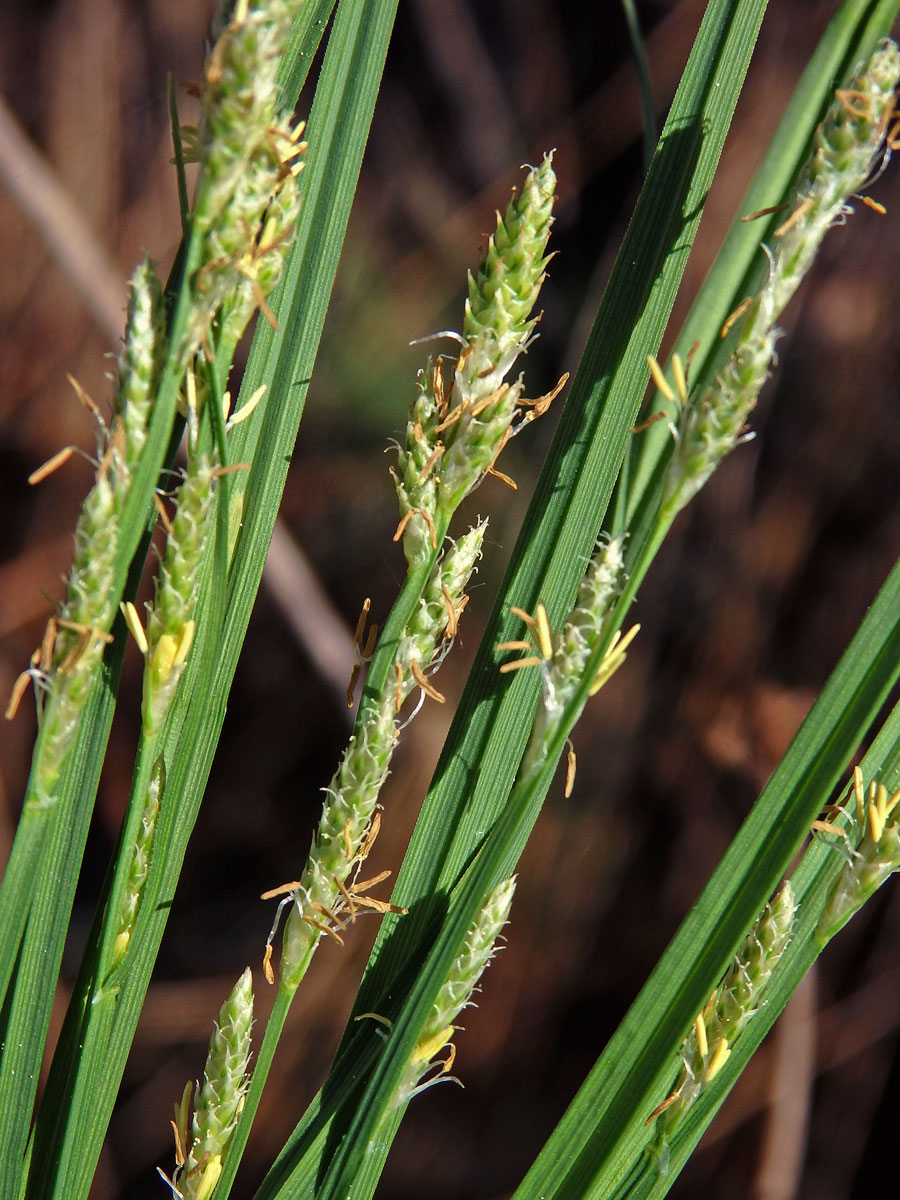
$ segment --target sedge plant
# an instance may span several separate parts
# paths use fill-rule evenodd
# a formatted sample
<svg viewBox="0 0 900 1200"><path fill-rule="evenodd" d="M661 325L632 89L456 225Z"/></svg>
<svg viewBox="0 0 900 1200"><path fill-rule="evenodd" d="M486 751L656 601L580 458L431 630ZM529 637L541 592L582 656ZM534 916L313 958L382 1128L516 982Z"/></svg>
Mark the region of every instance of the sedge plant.
<svg viewBox="0 0 900 1200"><path fill-rule="evenodd" d="M379 630L360 617L349 698L363 681L354 729L329 783L317 828L297 833L297 877L267 893L276 910L256 981L247 967L217 1013L202 1085L186 1088L175 1107L175 1159L163 1185L175 1196L222 1200L231 1193L292 1004L322 943L346 943L362 910L384 918L331 1072L255 1195L339 1199L372 1195L404 1112L435 1084L455 1078L457 1034L505 928L515 930L515 871L560 759L567 757L566 796L576 784L577 721L591 698L622 668L639 632L630 607L670 527L726 457L748 438L756 398L775 367L776 321L828 236L889 158L900 53L887 36L898 3L843 0L815 55L747 198L760 219L737 227L698 298L667 369L656 358L766 4L709 5L662 133L430 788L390 898L363 869L384 820L382 790L399 737L422 704L445 703L434 677L457 637L488 523L451 527L459 503L492 475L511 483L498 461L510 439L545 412L566 383L533 397L520 361L538 333L538 295L548 272L556 179L551 149L527 170L471 272L459 322L422 366L393 470L404 572L394 607ZM87 1196L208 774L305 399L393 22L393 5L373 0L339 0L306 125L292 108L333 6L308 0L240 0L224 5L213 25L196 127L172 123L185 240L164 286L148 261L135 271L109 414L78 389L100 420L94 483L76 527L74 563L40 646L14 689L9 717L34 685L40 727L20 823L0 893L3 1047L0 1081L0 1193L28 1198ZM899 865L900 716L877 717L900 671L900 565L891 573L806 721L656 969L516 1191L516 1198L664 1195L729 1088L815 957ZM36 1093L70 913L127 639L144 657L142 707L128 807L41 1096ZM134 602L151 537L159 542L156 586L145 617ZM649 377L660 418L642 441L633 432ZM252 315L258 322L243 381L230 378L237 345ZM253 1032L254 990L276 989L264 1030ZM857 745L873 737L850 787L840 789ZM789 863L813 830L815 836L787 882ZM192 196L184 172L187 161L200 164Z"/></svg>

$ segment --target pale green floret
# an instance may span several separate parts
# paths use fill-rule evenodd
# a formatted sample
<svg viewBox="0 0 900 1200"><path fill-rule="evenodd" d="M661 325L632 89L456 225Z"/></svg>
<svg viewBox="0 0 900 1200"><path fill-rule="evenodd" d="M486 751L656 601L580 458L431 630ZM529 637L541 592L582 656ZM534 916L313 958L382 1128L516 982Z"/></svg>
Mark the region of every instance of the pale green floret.
<svg viewBox="0 0 900 1200"><path fill-rule="evenodd" d="M423 1077L437 1065L440 1069L430 1082L446 1077L447 1063L434 1063L435 1056L452 1042L457 1027L453 1023L470 1003L482 975L494 954L498 937L508 920L516 883L514 876L500 884L490 893L467 934L461 950L439 991L410 1060L398 1086L389 1111L405 1105L422 1085Z"/></svg>
<svg viewBox="0 0 900 1200"><path fill-rule="evenodd" d="M863 813L862 821L855 821L858 844L851 852L848 861L830 890L817 925L816 938L820 945L825 945L900 866L900 820L897 815L900 791L889 797L885 788L872 782L867 805L860 803Z"/></svg>
<svg viewBox="0 0 900 1200"><path fill-rule="evenodd" d="M607 630L607 625L625 581L622 537L616 537L599 543L580 584L575 605L565 621L562 630L553 638L552 655L541 660L542 694L522 763L521 773L525 775L542 768L547 759L547 744L562 717L566 707L583 680L588 662Z"/></svg>
<svg viewBox="0 0 900 1200"><path fill-rule="evenodd" d="M442 638L449 636L448 621L452 629L456 619L456 608L452 620L449 606L459 605L467 584L481 555L481 547L488 522L484 520L450 545L433 569L413 616L395 654L395 662L401 666L403 676L400 688L403 699L419 686L412 674L410 665L413 660L423 669L436 667L443 658L444 650L437 654ZM449 640L443 644L449 648Z"/></svg>
<svg viewBox="0 0 900 1200"><path fill-rule="evenodd" d="M475 275L469 274L469 296L466 304L463 337L473 350L464 363L463 376L469 387L477 380L486 395L499 386L532 334L537 318L529 319L545 278L546 249L551 227L556 178L552 168L552 154L547 154L539 166L529 172L520 193L511 201L504 216L498 216L497 227Z"/></svg>
<svg viewBox="0 0 900 1200"><path fill-rule="evenodd" d="M743 942L722 982L712 995L693 1026L682 1053L683 1067L670 1100L658 1117L654 1152L662 1155L666 1142L689 1109L722 1067L740 1033L765 1002L764 991L791 938L797 907L792 885L786 880L778 893L766 906L759 920Z"/></svg>
<svg viewBox="0 0 900 1200"><path fill-rule="evenodd" d="M296 176L290 173L279 181L259 219L259 231L250 250L240 262L240 272L233 294L225 300L222 312L222 335L227 343L236 345L261 301L270 296L280 280L286 252L291 243L300 208L300 194Z"/></svg>
<svg viewBox="0 0 900 1200"><path fill-rule="evenodd" d="M148 785L127 877L125 893L122 904L117 935L114 946L111 966L115 967L123 959L131 939L149 869L150 856L157 818L164 775L163 762L161 757L154 768Z"/></svg>
<svg viewBox="0 0 900 1200"><path fill-rule="evenodd" d="M196 218L204 229L209 227L230 202L253 157L257 153L274 118L280 98L275 80L278 65L293 19L300 7L300 0L239 0L232 6L228 22L219 19L220 33L207 59L202 96L202 115L197 137L203 176Z"/></svg>
<svg viewBox="0 0 900 1200"><path fill-rule="evenodd" d="M200 129L183 131L194 144L190 153L200 161L201 171L193 220L195 234L203 238L197 257L199 265L192 279L193 300L180 355L185 363L204 342L216 313L222 308L222 337L235 346L252 314L277 284L299 210L299 157L305 148L290 112L279 112L280 98L274 77L293 20L300 6L297 0L262 0L256 3L239 0L233 7L206 62Z"/></svg>
<svg viewBox="0 0 900 1200"><path fill-rule="evenodd" d="M120 521L127 499L132 474L145 443L147 426L161 363L165 354L164 314L159 285L148 259L133 274L124 342L114 388L113 417L109 429L101 428L97 449L99 461L95 483L85 500L76 526L74 557L66 583L66 594L58 613L59 625L53 643L50 662L41 665L44 697L40 719L41 735L36 752L34 779L35 797L28 804L49 805L66 756L76 734L94 672L103 655L116 610L115 571Z"/></svg>
<svg viewBox="0 0 900 1200"><path fill-rule="evenodd" d="M859 68L846 89L838 92L815 136L815 150L799 178L792 204L793 213L778 229L767 280L743 320L734 353L711 385L691 395L681 408L677 421L675 452L666 479L663 506L669 520L698 492L722 459L746 436L745 423L770 372L779 331L774 323L806 273L825 234L851 211L847 202L866 184L879 164L887 126L893 107L893 95L900 76L900 52L893 42L885 39L868 61Z"/></svg>
<svg viewBox="0 0 900 1200"><path fill-rule="evenodd" d="M599 544L580 583L576 602L556 640L553 656L544 671L544 706L550 716L559 714L582 682L587 663L605 632L608 622L625 580L622 537L615 537Z"/></svg>
<svg viewBox="0 0 900 1200"><path fill-rule="evenodd" d="M663 505L672 517L687 504L706 482L721 460L746 437L746 422L769 375L779 331L774 325L773 290L768 284L756 300L736 348L712 384L693 395L680 416L674 453L666 478Z"/></svg>
<svg viewBox="0 0 900 1200"><path fill-rule="evenodd" d="M522 188L499 221L476 274L470 276L460 353L447 380L441 359L430 359L419 378L419 390L411 409L404 447L400 449L396 483L403 526L404 553L411 567L427 562L435 548L435 530L444 530L460 501L478 485L516 429L517 416L522 423L536 414L524 415L521 378L508 385L505 380L518 356L527 348L538 318L529 318L545 277L546 247L552 223L552 208L556 181L550 155L546 156L539 167L529 171Z"/></svg>
<svg viewBox="0 0 900 1200"><path fill-rule="evenodd" d="M198 573L209 530L215 481L214 466L205 456L189 466L189 472L177 495L177 507L161 564L153 604L148 608L147 645L143 695L143 716L146 732L152 732L159 728L167 713L186 663L194 632L193 614L197 597Z"/></svg>
<svg viewBox="0 0 900 1200"><path fill-rule="evenodd" d="M849 200L867 183L879 164L885 135L893 107L894 92L900 79L900 51L892 40L884 39L870 58L858 68L845 89L839 92L816 131L814 152L800 176L796 190L796 204L803 207L799 219L783 228L777 246L776 269L773 273L774 303L776 315L784 308L808 268L825 233L843 218Z"/></svg>
<svg viewBox="0 0 900 1200"><path fill-rule="evenodd" d="M161 295L161 287L151 261L145 258L132 275L124 344L119 355L117 374L114 387L114 413L124 429L125 448L124 452L128 470L133 471L144 447L151 408L166 350L165 313Z"/></svg>
<svg viewBox="0 0 900 1200"><path fill-rule="evenodd" d="M51 664L44 677L46 694L41 715L41 737L37 747L35 782L38 805L49 804L66 755L72 745L94 672L103 655L115 611L114 588L118 526L127 480L124 461L111 445L101 465L95 485L86 498L76 527L74 560L67 581L66 596L59 613L61 622L71 623L70 627L60 624L54 641Z"/></svg>
<svg viewBox="0 0 900 1200"><path fill-rule="evenodd" d="M175 1180L185 1200L208 1200L221 1173L222 1161L238 1122L247 1087L253 1017L252 972L247 968L221 1008L211 1041L204 1076L204 1082L195 1104L191 1130L191 1143L183 1173Z"/></svg>
<svg viewBox="0 0 900 1200"><path fill-rule="evenodd" d="M449 635L464 601L465 588L477 561L487 522L482 522L450 546L434 567L419 604L395 652L394 663L401 668L399 678L393 672L385 689L372 701L364 698L360 726L351 738L328 788L322 814L287 922L282 963L282 985L294 989L303 977L312 953L326 929L334 934L339 914L349 906L343 889L368 852L366 843L396 743L402 703L409 694L422 686L412 667L424 676L438 667L443 655L442 642Z"/></svg>

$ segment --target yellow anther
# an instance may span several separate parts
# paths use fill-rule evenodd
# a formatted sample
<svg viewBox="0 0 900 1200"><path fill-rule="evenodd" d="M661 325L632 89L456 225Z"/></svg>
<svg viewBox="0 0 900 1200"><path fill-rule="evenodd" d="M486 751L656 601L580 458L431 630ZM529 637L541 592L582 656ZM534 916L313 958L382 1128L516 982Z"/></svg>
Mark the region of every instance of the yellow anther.
<svg viewBox="0 0 900 1200"><path fill-rule="evenodd" d="M361 655L364 661L370 660L373 655L378 636L379 628L378 623L373 623L370 627L366 639L365 647L361 650Z"/></svg>
<svg viewBox="0 0 900 1200"><path fill-rule="evenodd" d="M699 1053L705 1059L708 1053L709 1049L707 1037L705 1020L702 1013L698 1013L694 1023L697 1039Z"/></svg>
<svg viewBox="0 0 900 1200"><path fill-rule="evenodd" d="M861 196L860 198L863 204L870 209L880 215L886 215L887 210L884 205L867 196Z"/></svg>
<svg viewBox="0 0 900 1200"><path fill-rule="evenodd" d="M294 880L268 890L261 894L260 899L267 900L282 896L296 891L302 886L301 881Z"/></svg>
<svg viewBox="0 0 900 1200"><path fill-rule="evenodd" d="M594 681L589 690L589 696L594 696L626 660L626 651L640 630L640 624L635 624L622 638L616 633L602 661Z"/></svg>
<svg viewBox="0 0 900 1200"><path fill-rule="evenodd" d="M536 629L537 623L534 617L521 608L515 606L511 606L510 611L512 615L517 617L524 622L532 630Z"/></svg>
<svg viewBox="0 0 900 1200"><path fill-rule="evenodd" d="M487 468L486 474L497 479L511 490L517 491L518 487L514 479L505 473L498 470L492 466Z"/></svg>
<svg viewBox="0 0 900 1200"><path fill-rule="evenodd" d="M172 535L173 529L172 523L170 519L160 496L155 491L153 497L153 501L161 521L168 537Z"/></svg>
<svg viewBox="0 0 900 1200"><path fill-rule="evenodd" d="M672 369L675 382L677 395L683 406L687 403L688 397L687 379L683 363L680 356L677 353L672 355Z"/></svg>
<svg viewBox="0 0 900 1200"><path fill-rule="evenodd" d="M441 457L444 453L445 447L439 443L432 451L419 473L418 478L420 482L425 479Z"/></svg>
<svg viewBox="0 0 900 1200"><path fill-rule="evenodd" d="M357 646L361 645L366 622L371 605L371 599L367 596L363 603L358 619L354 634L354 644Z"/></svg>
<svg viewBox="0 0 900 1200"><path fill-rule="evenodd" d="M203 1169L199 1183L194 1184L192 1194L195 1200L209 1200L217 1184L222 1171L222 1162L221 1155L217 1154L210 1158Z"/></svg>
<svg viewBox="0 0 900 1200"><path fill-rule="evenodd" d="M411 1063L427 1062L453 1038L454 1027L450 1025L416 1046L411 1057Z"/></svg>
<svg viewBox="0 0 900 1200"><path fill-rule="evenodd" d="M24 670L17 678L13 686L9 701L5 713L5 719L10 720L14 719L23 696L31 680L31 674L29 670Z"/></svg>
<svg viewBox="0 0 900 1200"><path fill-rule="evenodd" d="M458 614L454 605L452 596L444 583L441 583L441 589L443 602L447 613L447 619L444 633L445 637L452 639L455 637L458 631Z"/></svg>
<svg viewBox="0 0 900 1200"><path fill-rule="evenodd" d="M544 660L537 656L531 656L526 658L509 662L502 664L499 668L499 673L509 673L521 669L541 664Z"/></svg>
<svg viewBox="0 0 900 1200"><path fill-rule="evenodd" d="M752 305L753 301L752 297L747 297L738 305L726 319L721 328L719 336L722 340L726 337L734 325L749 309Z"/></svg>
<svg viewBox="0 0 900 1200"><path fill-rule="evenodd" d="M350 680L347 687L346 696L347 707L352 709L355 699L354 694L356 684L358 680L360 672L360 663L354 663L351 670Z"/></svg>
<svg viewBox="0 0 900 1200"><path fill-rule="evenodd" d="M149 648L145 632L134 604L130 601L119 604L127 626L133 637L141 653L146 655Z"/></svg>
<svg viewBox="0 0 900 1200"><path fill-rule="evenodd" d="M262 385L254 391L243 406L235 412L227 422L227 429L230 430L247 419L254 411L262 399L266 389L266 385Z"/></svg>
<svg viewBox="0 0 900 1200"><path fill-rule="evenodd" d="M676 403L676 396L665 377L657 360L649 354L646 359L650 372L651 376L656 387L669 402Z"/></svg>
<svg viewBox="0 0 900 1200"><path fill-rule="evenodd" d="M847 838L847 833L842 827L832 822L825 820L815 820L810 824L813 831L831 834Z"/></svg>
<svg viewBox="0 0 900 1200"><path fill-rule="evenodd" d="M537 639L538 648L544 659L550 659L553 655L553 637L548 615L543 602L539 601L535 612Z"/></svg>
<svg viewBox="0 0 900 1200"><path fill-rule="evenodd" d="M437 550L437 543L436 532L433 520L428 510L424 508L420 508L419 510L429 530L430 543L433 549Z"/></svg>
<svg viewBox="0 0 900 1200"><path fill-rule="evenodd" d="M82 386L70 373L66 373L66 378L75 391L78 398L82 405L98 419L102 423L102 415L99 407Z"/></svg>
<svg viewBox="0 0 900 1200"><path fill-rule="evenodd" d="M868 807L868 821L870 833L873 840L876 846L880 841L884 831L885 821L878 804L876 800L870 800Z"/></svg>
<svg viewBox="0 0 900 1200"><path fill-rule="evenodd" d="M631 427L629 431L632 435L641 433L653 425L660 420L664 420L668 418L668 413L664 410L658 410L643 421Z"/></svg>
<svg viewBox="0 0 900 1200"><path fill-rule="evenodd" d="M767 216L786 209L789 205L785 204L770 206L756 211L741 217L741 222L746 223L754 221L762 217Z"/></svg>
<svg viewBox="0 0 900 1200"><path fill-rule="evenodd" d="M186 403L189 410L193 412L197 411L198 405L196 379L194 372L189 370L185 377L185 381Z"/></svg>
<svg viewBox="0 0 900 1200"><path fill-rule="evenodd" d="M162 683L166 683L169 679L175 666L178 652L178 643L173 635L166 633L160 636L153 650L151 658L151 666L158 679Z"/></svg>
<svg viewBox="0 0 900 1200"><path fill-rule="evenodd" d="M812 200L808 197L802 201L787 219L774 232L774 236L777 238L781 237L806 216L812 206Z"/></svg>
<svg viewBox="0 0 900 1200"><path fill-rule="evenodd" d="M177 641L177 645L175 657L173 661L173 667L179 667L185 662L193 642L196 628L194 620L192 619L186 622L181 631Z"/></svg>
<svg viewBox="0 0 900 1200"><path fill-rule="evenodd" d="M717 1041L713 1050L712 1056L704 1071L704 1078L706 1082L711 1081L718 1073L730 1055L731 1050L725 1037L720 1037Z"/></svg>
<svg viewBox="0 0 900 1200"><path fill-rule="evenodd" d="M425 694L439 703L445 703L446 698L430 684L427 678L422 671L418 661L413 658L410 662L410 670L418 686Z"/></svg>
<svg viewBox="0 0 900 1200"><path fill-rule="evenodd" d="M854 791L857 827L860 831L864 827L865 815L865 796L863 778L860 767L856 765L853 773L854 781Z"/></svg>

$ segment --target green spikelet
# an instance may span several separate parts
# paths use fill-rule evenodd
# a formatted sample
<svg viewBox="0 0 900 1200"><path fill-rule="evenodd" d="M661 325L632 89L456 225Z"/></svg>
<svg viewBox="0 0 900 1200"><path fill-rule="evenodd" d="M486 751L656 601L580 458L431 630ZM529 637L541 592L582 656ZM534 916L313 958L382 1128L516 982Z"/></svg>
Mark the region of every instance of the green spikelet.
<svg viewBox="0 0 900 1200"><path fill-rule="evenodd" d="M154 767L147 790L128 873L125 894L121 908L118 930L113 952L111 966L115 967L122 961L130 943L149 869L150 856L164 781L163 760L161 756Z"/></svg>
<svg viewBox="0 0 900 1200"><path fill-rule="evenodd" d="M825 945L900 866L900 821L897 817L900 789L889 795L885 787L872 779L867 796L864 791L861 772L858 767L854 773L854 787L856 802L856 814L852 823L853 839L846 864L830 890L817 925L816 938L820 945Z"/></svg>
<svg viewBox="0 0 900 1200"><path fill-rule="evenodd" d="M435 1062L435 1057L452 1043L457 1028L453 1023L470 1003L481 977L495 952L497 940L508 919L517 881L513 877L500 884L490 893L467 934L464 944L437 996L429 1016L392 1101L391 1110L402 1107L419 1091L447 1076L448 1062ZM439 1071L427 1082L421 1082L436 1066Z"/></svg>
<svg viewBox="0 0 900 1200"><path fill-rule="evenodd" d="M487 523L482 522L450 546L434 567L419 604L394 654L396 686L386 688L376 699L349 743L328 788L322 814L298 888L292 892L292 906L288 917L281 968L283 987L297 987L319 940L326 931L339 939L340 913L367 902L352 894L352 877L368 853L372 839L372 823L396 743L402 705L410 692L427 687L434 698L443 699L424 679L438 667L465 602L465 588L478 559Z"/></svg>
<svg viewBox="0 0 900 1200"><path fill-rule="evenodd" d="M175 1183L185 1200L209 1200L221 1173L222 1161L237 1124L248 1084L248 1070L253 1009L252 975L247 967L221 1008L210 1044L204 1075L204 1082L196 1101L189 1135L187 1129L187 1110L190 1098L190 1084L186 1090L181 1105L176 1106L176 1125L185 1144L186 1158L182 1172L177 1173Z"/></svg>
<svg viewBox="0 0 900 1200"><path fill-rule="evenodd" d="M625 579L621 537L600 542L579 585L576 602L558 634L552 634L544 605L539 603L536 618L528 618L542 680L542 694L520 771L523 777L543 768L548 756L548 746L570 701L583 681L588 662L604 635ZM618 651L615 643L611 647L591 694L624 662L624 648ZM523 660L511 660L500 667L503 672L516 669L519 661L530 662L530 657ZM497 650L519 649L519 643L501 643Z"/></svg>
<svg viewBox="0 0 900 1200"><path fill-rule="evenodd" d="M279 111L281 97L276 82L277 67L300 3L296 0L238 0L218 23L219 34L207 60L201 97L202 111L199 129L181 129L187 157L201 162L201 172L193 220L196 235L203 239L198 254L199 266L192 279L192 304L179 356L185 365L207 338L213 320L220 315L221 336L234 346L256 308L261 307L279 280L284 256L291 240L300 204L298 181L306 144L300 141L304 125L295 125L292 114Z"/></svg>
<svg viewBox="0 0 900 1200"><path fill-rule="evenodd" d="M125 457L128 470L133 471L144 447L151 405L166 352L165 314L161 296L161 287L150 259L145 259L136 269L131 280L125 340L119 356L114 392L114 412L124 429Z"/></svg>
<svg viewBox="0 0 900 1200"><path fill-rule="evenodd" d="M656 1135L651 1151L660 1161L664 1171L666 1159L666 1143L687 1112L725 1063L738 1036L765 1002L764 991L791 937L797 907L790 881L786 881L764 911L738 951L725 977L695 1021L682 1053L683 1066L674 1090L658 1112Z"/></svg>
<svg viewBox="0 0 900 1200"><path fill-rule="evenodd" d="M747 437L744 426L769 375L779 334L775 322L810 266L825 234L851 211L848 201L868 182L880 159L887 125L893 106L893 95L900 76L900 50L887 38L856 72L845 91L840 89L815 135L815 151L801 173L792 202L792 214L777 231L774 252L768 250L769 275L742 322L733 354L712 384L689 396L681 386L677 396L663 383L668 399L680 409L675 425L676 449L665 482L663 510L670 520L696 494L725 455Z"/></svg>
<svg viewBox="0 0 900 1200"><path fill-rule="evenodd" d="M148 611L143 699L143 714L145 730L150 733L159 728L168 711L184 668L194 635L193 614L197 596L198 580L197 575L209 530L215 481L214 466L208 458L201 456L190 468L177 496L177 507L158 576L154 600Z"/></svg>
<svg viewBox="0 0 900 1200"><path fill-rule="evenodd" d="M523 400L521 379L508 385L505 378L531 338L538 318L530 316L544 279L556 179L552 167L552 155L546 155L540 166L529 171L522 188L499 221L477 272L469 277L469 297L466 304L461 349L448 382L442 361L430 359L419 378L418 394L412 406L404 447L400 449L396 478L404 549L410 567L427 561L435 548L435 529L445 529L459 502L478 485L510 437L548 405L552 395L534 403Z"/></svg>

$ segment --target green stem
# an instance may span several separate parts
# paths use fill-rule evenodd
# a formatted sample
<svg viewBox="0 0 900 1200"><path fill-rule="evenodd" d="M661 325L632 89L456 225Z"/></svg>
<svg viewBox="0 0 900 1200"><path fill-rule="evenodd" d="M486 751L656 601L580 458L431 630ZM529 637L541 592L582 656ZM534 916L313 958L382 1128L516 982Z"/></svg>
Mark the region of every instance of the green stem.
<svg viewBox="0 0 900 1200"><path fill-rule="evenodd" d="M656 148L658 137L649 65L646 55L644 41L635 5L633 0L622 0L622 4L635 60L640 92L643 123L643 164L646 173Z"/></svg>

